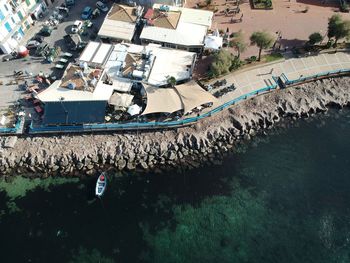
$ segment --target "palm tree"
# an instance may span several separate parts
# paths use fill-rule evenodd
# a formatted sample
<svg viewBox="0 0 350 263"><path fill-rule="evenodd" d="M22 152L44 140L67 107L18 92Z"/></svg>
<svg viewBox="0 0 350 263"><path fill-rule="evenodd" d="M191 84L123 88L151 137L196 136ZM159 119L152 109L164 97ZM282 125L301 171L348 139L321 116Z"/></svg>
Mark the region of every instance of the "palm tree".
<svg viewBox="0 0 350 263"><path fill-rule="evenodd" d="M176 85L176 81L177 82L175 77L171 76L167 76L167 83L172 87L174 87Z"/></svg>
<svg viewBox="0 0 350 263"><path fill-rule="evenodd" d="M260 61L262 49L266 49L272 46L274 40L272 36L267 32L263 31L258 31L256 32L255 32L251 35L250 40L252 45L255 45L259 48L258 61Z"/></svg>
<svg viewBox="0 0 350 263"><path fill-rule="evenodd" d="M237 57L240 58L241 53L245 51L247 47L247 45L244 40L243 33L242 35L241 29L236 35L230 42L230 46L232 46L237 52Z"/></svg>

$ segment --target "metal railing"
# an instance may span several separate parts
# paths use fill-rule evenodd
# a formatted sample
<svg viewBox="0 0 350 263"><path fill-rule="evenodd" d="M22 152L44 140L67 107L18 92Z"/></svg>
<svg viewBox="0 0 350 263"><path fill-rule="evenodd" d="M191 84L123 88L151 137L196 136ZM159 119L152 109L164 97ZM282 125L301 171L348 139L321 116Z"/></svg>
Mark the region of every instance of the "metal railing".
<svg viewBox="0 0 350 263"><path fill-rule="evenodd" d="M32 123L30 126L29 133L39 133L62 132L83 132L117 130L126 130L147 129L151 129L172 128L184 126L192 124L202 119L213 115L233 105L238 102L257 95L261 93L268 92L272 90L277 88L277 84L271 85L243 95L239 97L229 101L215 108L210 111L195 117L186 118L181 120L162 122L132 122L122 124L118 123L87 124L66 126L46 126L34 127Z"/></svg>
<svg viewBox="0 0 350 263"><path fill-rule="evenodd" d="M72 132L83 132L102 131L135 130L159 129L180 127L196 123L197 121L213 115L239 102L262 93L269 92L277 88L278 84L277 83L248 93L227 102L207 112L195 117L186 118L181 120L162 122L134 122L119 124L121 123L88 124L65 126L46 126L34 127L31 123L29 133L52 133L63 132L67 133ZM311 76L303 77L293 80L289 80L285 74L283 74L284 83L287 85L292 85L315 79L334 75L338 75L346 73L350 73L350 69L344 69L340 70L336 70L319 73Z"/></svg>
<svg viewBox="0 0 350 263"><path fill-rule="evenodd" d="M285 82L286 85L293 85L304 82L324 77L335 75L339 75L343 74L350 73L350 69L341 69L339 70L335 70L323 72L309 76L305 76L307 77L302 76L298 78L293 80L289 80L287 76L284 73L283 75Z"/></svg>
<svg viewBox="0 0 350 263"><path fill-rule="evenodd" d="M5 134L19 134L19 132L22 126L23 126L24 118L22 117L18 117L18 118L14 127L10 128L0 128L0 135Z"/></svg>

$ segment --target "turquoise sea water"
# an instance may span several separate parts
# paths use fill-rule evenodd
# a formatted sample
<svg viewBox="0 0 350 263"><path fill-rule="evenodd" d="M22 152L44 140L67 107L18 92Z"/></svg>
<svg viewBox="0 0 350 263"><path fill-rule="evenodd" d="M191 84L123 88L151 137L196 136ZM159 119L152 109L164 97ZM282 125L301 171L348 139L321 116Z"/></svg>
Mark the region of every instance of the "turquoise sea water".
<svg viewBox="0 0 350 263"><path fill-rule="evenodd" d="M258 136L227 156L220 165L207 165L190 171L172 172L165 174L145 174L131 173L121 178L110 173L110 186L102 201L93 197L95 178L78 181L60 181L31 182L21 179L11 184L0 183L0 242L1 262L192 262L350 262L350 110L334 111L324 115L297 121L291 126L288 121L269 131L267 136Z"/></svg>

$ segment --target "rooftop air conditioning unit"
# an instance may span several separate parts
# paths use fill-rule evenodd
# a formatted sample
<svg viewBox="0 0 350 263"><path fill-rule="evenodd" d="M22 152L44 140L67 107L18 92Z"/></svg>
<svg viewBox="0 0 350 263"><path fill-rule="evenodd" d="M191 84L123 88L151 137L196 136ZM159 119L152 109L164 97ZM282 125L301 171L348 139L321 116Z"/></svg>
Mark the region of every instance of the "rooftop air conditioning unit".
<svg viewBox="0 0 350 263"><path fill-rule="evenodd" d="M67 86L68 89L74 90L76 86L75 83L71 82L69 82Z"/></svg>

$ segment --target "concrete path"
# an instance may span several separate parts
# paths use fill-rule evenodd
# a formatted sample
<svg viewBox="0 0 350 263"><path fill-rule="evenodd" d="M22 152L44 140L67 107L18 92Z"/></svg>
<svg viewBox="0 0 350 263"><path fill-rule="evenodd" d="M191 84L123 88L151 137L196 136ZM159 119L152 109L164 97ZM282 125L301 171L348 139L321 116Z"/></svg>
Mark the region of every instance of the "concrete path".
<svg viewBox="0 0 350 263"><path fill-rule="evenodd" d="M262 65L261 67L254 69L241 72L233 73L222 78L227 80L227 84L224 86L228 86L233 83L237 87L236 90L228 93L219 98L221 104L229 101L243 95L260 89L272 84L276 84L272 77L273 76L277 77L284 73L289 80L295 80L302 77L306 77L325 72L330 71L344 69L350 69L350 54L345 52L338 52L334 54L323 54L302 58L296 58L285 60L286 61L266 66ZM216 92L215 88L212 92Z"/></svg>

